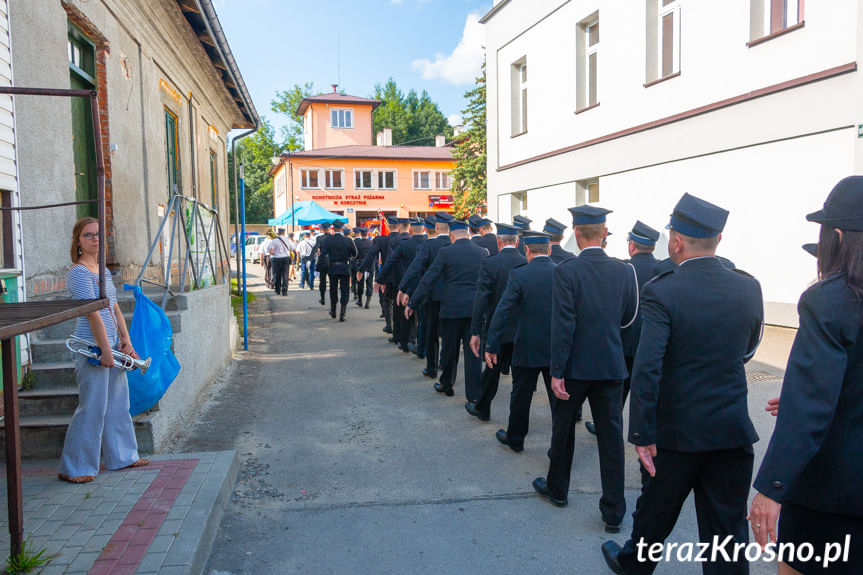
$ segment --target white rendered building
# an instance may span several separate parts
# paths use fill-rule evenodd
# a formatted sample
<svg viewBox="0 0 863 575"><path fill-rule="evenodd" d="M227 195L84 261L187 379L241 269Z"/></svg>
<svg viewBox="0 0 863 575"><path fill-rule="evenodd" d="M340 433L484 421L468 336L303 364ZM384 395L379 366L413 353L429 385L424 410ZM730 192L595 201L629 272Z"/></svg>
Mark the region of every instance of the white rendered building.
<svg viewBox="0 0 863 575"><path fill-rule="evenodd" d="M570 223L567 207L591 202L611 209L609 254L626 257L625 236L637 218L663 231L674 204L685 191L729 209L731 214L718 252L761 280L768 324L797 326L796 301L816 276L814 260L799 247L818 238L818 226L805 221L804 215L819 208L833 185L844 176L863 173L863 82L857 65L863 55L863 0L746 0L720 1L694 0L498 0L482 20L486 26L489 215L503 222L520 213L534 220L533 228L548 216ZM665 233L655 255L667 256Z"/></svg>

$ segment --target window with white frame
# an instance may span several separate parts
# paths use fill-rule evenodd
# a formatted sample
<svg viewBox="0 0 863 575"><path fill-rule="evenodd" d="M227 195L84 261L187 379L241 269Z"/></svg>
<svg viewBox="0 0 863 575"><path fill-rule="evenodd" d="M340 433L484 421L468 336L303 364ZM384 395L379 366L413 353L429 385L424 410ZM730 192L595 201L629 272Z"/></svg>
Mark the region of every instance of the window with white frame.
<svg viewBox="0 0 863 575"><path fill-rule="evenodd" d="M450 175L449 172L443 171L436 171L435 174L435 188L439 190L450 189L451 187Z"/></svg>
<svg viewBox="0 0 863 575"><path fill-rule="evenodd" d="M422 190L431 189L431 172L427 171L415 171L413 174L413 189Z"/></svg>
<svg viewBox="0 0 863 575"><path fill-rule="evenodd" d="M355 189L373 189L373 170L354 170L355 180Z"/></svg>
<svg viewBox="0 0 863 575"><path fill-rule="evenodd" d="M527 132L528 93L527 74L527 66L526 57L523 57L511 65L511 132L514 137Z"/></svg>
<svg viewBox="0 0 863 575"><path fill-rule="evenodd" d="M803 21L803 0L750 0L750 40L756 40L774 34L778 34L787 29L795 26Z"/></svg>
<svg viewBox="0 0 863 575"><path fill-rule="evenodd" d="M577 64L576 75L577 83L576 110L580 111L595 106L599 103L598 92L599 32L599 14L595 12L577 25L576 32L576 60Z"/></svg>
<svg viewBox="0 0 863 575"><path fill-rule="evenodd" d="M396 175L395 171L389 170L377 171L378 189L383 189L390 190L395 189Z"/></svg>
<svg viewBox="0 0 863 575"><path fill-rule="evenodd" d="M349 109L331 109L331 126L334 128L353 128L352 115L353 117L353 110Z"/></svg>
<svg viewBox="0 0 863 575"><path fill-rule="evenodd" d="M318 170L314 169L302 169L301 172L301 188L319 188L319 175Z"/></svg>
<svg viewBox="0 0 863 575"><path fill-rule="evenodd" d="M325 188L330 189L343 189L343 170L339 169L337 170L327 170L325 173Z"/></svg>
<svg viewBox="0 0 863 575"><path fill-rule="evenodd" d="M660 78L669 76L680 71L680 0L659 0L661 5L659 11L659 35L660 41L659 46Z"/></svg>

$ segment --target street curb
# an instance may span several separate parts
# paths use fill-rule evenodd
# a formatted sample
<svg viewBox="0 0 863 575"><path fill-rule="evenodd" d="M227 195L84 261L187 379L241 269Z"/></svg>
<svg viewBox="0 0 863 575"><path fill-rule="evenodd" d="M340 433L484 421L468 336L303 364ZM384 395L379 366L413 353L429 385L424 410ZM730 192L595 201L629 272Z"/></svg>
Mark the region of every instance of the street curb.
<svg viewBox="0 0 863 575"><path fill-rule="evenodd" d="M236 452L232 450L202 454L174 454L170 458L188 458L201 457L199 466L207 464L206 455L212 456L211 468L205 473L202 483L199 487L190 481L190 485L181 492L181 496L187 493L194 494L189 509L162 565L160 570L168 570L172 573L193 574L197 575L203 573L226 507L229 501L238 474L240 463Z"/></svg>

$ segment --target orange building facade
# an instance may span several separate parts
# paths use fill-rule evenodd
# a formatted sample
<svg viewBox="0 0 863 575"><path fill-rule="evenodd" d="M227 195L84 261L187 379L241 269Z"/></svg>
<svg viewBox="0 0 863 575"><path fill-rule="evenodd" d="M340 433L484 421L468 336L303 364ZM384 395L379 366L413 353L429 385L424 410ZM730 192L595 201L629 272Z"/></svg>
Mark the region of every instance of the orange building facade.
<svg viewBox="0 0 863 575"><path fill-rule="evenodd" d="M372 112L380 101L343 95L334 92L304 99L296 113L304 117L304 137L306 150L283 153L270 172L273 182L274 213L277 217L291 208L292 203L313 200L328 210L348 217L351 226L378 219L380 214L407 217L421 216L440 211L453 211L453 201L450 183L450 173L455 166L451 147L444 145L442 136L437 137L437 146L392 146L389 130L378 134L376 144L372 144Z"/></svg>

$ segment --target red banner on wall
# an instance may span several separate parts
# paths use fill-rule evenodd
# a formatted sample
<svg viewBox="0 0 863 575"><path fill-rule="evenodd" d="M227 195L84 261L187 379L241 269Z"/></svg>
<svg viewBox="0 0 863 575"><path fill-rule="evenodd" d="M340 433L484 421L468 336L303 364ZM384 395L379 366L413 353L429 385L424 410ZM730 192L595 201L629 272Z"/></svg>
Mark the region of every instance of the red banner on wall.
<svg viewBox="0 0 863 575"><path fill-rule="evenodd" d="M440 209L453 209L453 195L429 195L429 208Z"/></svg>

